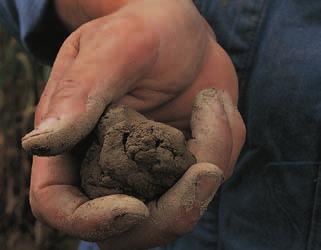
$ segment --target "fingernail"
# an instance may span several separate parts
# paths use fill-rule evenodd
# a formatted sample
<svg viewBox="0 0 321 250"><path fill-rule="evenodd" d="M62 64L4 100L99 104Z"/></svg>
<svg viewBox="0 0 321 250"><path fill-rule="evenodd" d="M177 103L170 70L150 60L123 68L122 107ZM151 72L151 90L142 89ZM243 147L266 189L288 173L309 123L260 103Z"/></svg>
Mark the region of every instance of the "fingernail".
<svg viewBox="0 0 321 250"><path fill-rule="evenodd" d="M113 229L120 233L128 230L132 227L140 223L145 219L147 218L147 217L141 214L122 214L124 215L120 215L115 218L113 224Z"/></svg>
<svg viewBox="0 0 321 250"><path fill-rule="evenodd" d="M208 203L209 199L211 200L214 196L220 186L222 182L222 176L218 174L210 173L212 174L203 175L199 177L198 176L196 187L196 199L201 203L199 204Z"/></svg>
<svg viewBox="0 0 321 250"><path fill-rule="evenodd" d="M34 130L27 134L22 138L22 142L23 141L33 138L31 137L37 137L37 136L52 132L57 125L60 119L58 118L48 118L41 122Z"/></svg>

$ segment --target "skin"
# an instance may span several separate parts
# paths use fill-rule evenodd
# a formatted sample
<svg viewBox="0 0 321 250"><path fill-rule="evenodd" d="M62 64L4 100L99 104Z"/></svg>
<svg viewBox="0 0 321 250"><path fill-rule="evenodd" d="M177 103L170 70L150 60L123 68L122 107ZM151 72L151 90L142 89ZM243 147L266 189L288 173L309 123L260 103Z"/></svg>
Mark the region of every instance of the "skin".
<svg viewBox="0 0 321 250"><path fill-rule="evenodd" d="M56 10L60 18L68 28L72 31L74 30L83 24L96 18L108 15L115 12L124 6L130 3L137 1L138 0L90 0L92 1L84 0L54 0Z"/></svg>
<svg viewBox="0 0 321 250"><path fill-rule="evenodd" d="M244 142L245 127L236 107L238 90L236 74L229 58L222 48L217 44L214 34L191 2L187 0L138 0L125 2L107 15L81 25L86 19L77 20L77 14L73 15L74 21L65 24L71 28L79 26L64 43L57 57L50 77L37 108L35 123L35 130L23 138L23 146L28 149L39 146L49 148L56 157L34 157L30 191L30 200L32 209L36 217L54 227L77 237L89 240L99 240L102 248L115 249L143 249L168 242L192 229L221 183L222 173L226 179L231 175L234 164ZM193 138L189 143L190 150L196 155L198 163L190 168L177 184L158 200L145 205L132 197L118 195L108 196L91 201L79 190L79 161L70 153L59 154L71 148L91 131L104 110L111 103L121 103L137 110L148 117L174 126L183 130L192 129ZM93 8L85 8L84 3L89 1L78 1L78 9L81 5L81 16L91 18L102 11L101 4L96 13ZM192 116L192 106L197 92L212 87L223 90L197 99L195 111ZM122 235L116 237L111 237L115 230ZM76 9L70 8L71 13L77 13ZM64 15L60 13L62 20Z"/></svg>

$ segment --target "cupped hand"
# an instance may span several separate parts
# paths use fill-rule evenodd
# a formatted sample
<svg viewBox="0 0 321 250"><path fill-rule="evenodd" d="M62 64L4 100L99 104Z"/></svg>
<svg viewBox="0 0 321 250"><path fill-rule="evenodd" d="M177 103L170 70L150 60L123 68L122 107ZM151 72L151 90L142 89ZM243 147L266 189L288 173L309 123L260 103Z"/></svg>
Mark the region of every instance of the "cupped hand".
<svg viewBox="0 0 321 250"><path fill-rule="evenodd" d="M91 241L98 241L102 249L114 250L137 249L145 249L167 243L185 233L192 230L225 177L230 174L244 142L245 129L242 119L227 92L210 89L201 92L197 97L194 105L191 123L192 133L192 138L188 143L189 150L196 156L197 163L189 168L179 181L160 198L146 205L134 198L124 195L112 195L90 200L79 190L79 167L77 159L70 154L66 154L54 157L45 158L35 157L32 172L30 199L33 211L37 218L50 225L73 236Z"/></svg>
<svg viewBox="0 0 321 250"><path fill-rule="evenodd" d="M192 103L197 92L203 89L211 87L227 90L231 96L234 104L237 100L237 80L233 66L228 56L215 40L214 34L190 0L141 0L132 2L111 15L97 19L85 24L70 35L61 48L53 67L51 75L41 98L36 116L35 130L24 137L22 143L24 148L36 155L57 155L70 149L82 139L90 133L107 106L112 103L119 103L127 105L143 113L148 117L174 126L181 129L188 129L191 112Z"/></svg>
<svg viewBox="0 0 321 250"><path fill-rule="evenodd" d="M189 0L140 0L127 5L111 15L94 20L82 26L67 38L59 53L36 112L35 130L23 138L23 146L35 154L59 156L46 158L34 157L32 172L30 195L31 206L36 217L54 227L77 237L89 240L107 240L101 245L107 244L112 249L139 249L166 243L189 230L193 227L220 184L223 174L225 178L229 177L244 140L244 126L241 118L235 107L238 93L236 75L230 59L216 41L214 34ZM190 168L176 185L158 200L146 205L132 197L121 195L108 196L90 200L79 190L79 161L70 153L58 154L68 151L91 132L105 108L112 103L121 103L137 110L150 118L167 123L183 130L189 130L193 99L199 91L211 87L224 90L204 95L208 97L202 105L196 105L192 117L191 127L193 136L189 143L189 149L197 156L198 163ZM121 236L111 237L116 233Z"/></svg>

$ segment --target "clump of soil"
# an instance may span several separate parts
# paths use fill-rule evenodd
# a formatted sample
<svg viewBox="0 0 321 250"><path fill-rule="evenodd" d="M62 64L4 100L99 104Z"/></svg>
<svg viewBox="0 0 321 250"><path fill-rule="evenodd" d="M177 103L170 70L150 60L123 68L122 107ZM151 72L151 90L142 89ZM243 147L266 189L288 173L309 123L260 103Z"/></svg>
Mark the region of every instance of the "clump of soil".
<svg viewBox="0 0 321 250"><path fill-rule="evenodd" d="M147 202L159 197L177 182L177 181L191 165L196 163L195 157L187 150L185 138L182 132L174 128L167 125L149 120L140 114L123 106L113 106L107 110L101 118L95 131L96 135L96 139L88 150L81 167L81 184L84 191L90 198L95 198L107 195L116 194L125 194L133 196L145 202Z"/></svg>

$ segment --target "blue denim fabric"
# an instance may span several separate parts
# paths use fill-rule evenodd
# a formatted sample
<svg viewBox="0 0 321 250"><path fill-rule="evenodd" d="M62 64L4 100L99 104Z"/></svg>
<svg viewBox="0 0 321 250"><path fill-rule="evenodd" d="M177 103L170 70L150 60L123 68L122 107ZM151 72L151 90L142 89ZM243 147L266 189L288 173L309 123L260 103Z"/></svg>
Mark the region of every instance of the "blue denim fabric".
<svg viewBox="0 0 321 250"><path fill-rule="evenodd" d="M82 241L79 246L78 249L79 250L100 250L100 249L97 244L92 242L88 242Z"/></svg>
<svg viewBox="0 0 321 250"><path fill-rule="evenodd" d="M55 58L60 46L68 34L67 30L57 17L53 1L47 0L0 0L0 22L31 54L37 57L46 63L51 64Z"/></svg>
<svg viewBox="0 0 321 250"><path fill-rule="evenodd" d="M247 140L237 164L234 176L221 187L219 200L214 201L219 205L211 206L193 231L174 242L156 250L205 250L209 249L232 250L286 250L314 250L321 249L321 83L321 0L198 0L198 6L216 33L219 42L232 58L238 73L240 88L239 108L247 126ZM211 224L204 233L205 224Z"/></svg>

